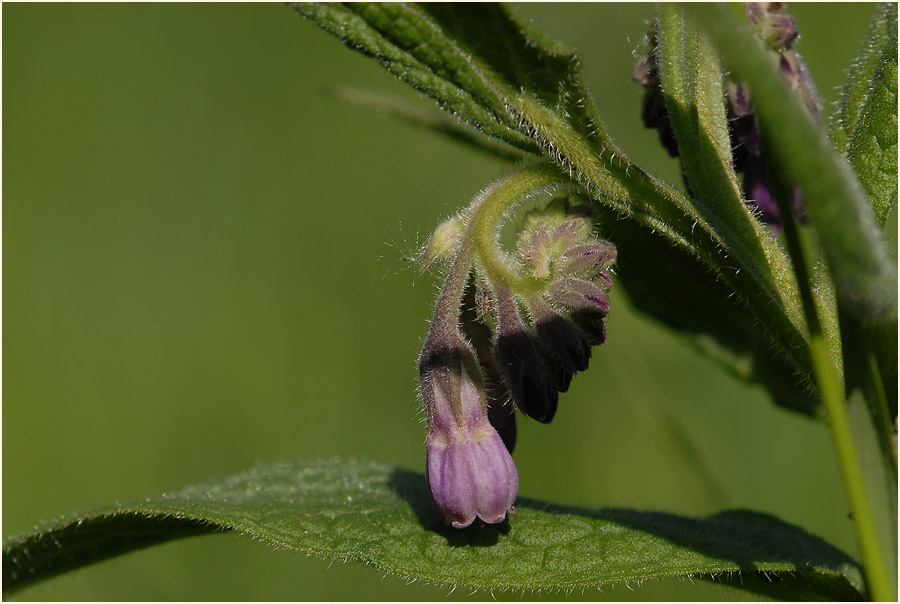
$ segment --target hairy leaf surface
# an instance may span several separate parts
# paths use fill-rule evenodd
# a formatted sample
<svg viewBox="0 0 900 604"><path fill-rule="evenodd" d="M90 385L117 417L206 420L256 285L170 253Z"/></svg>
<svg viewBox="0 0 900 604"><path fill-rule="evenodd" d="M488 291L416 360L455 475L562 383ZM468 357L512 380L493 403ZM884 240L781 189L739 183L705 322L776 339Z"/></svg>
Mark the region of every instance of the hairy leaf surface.
<svg viewBox="0 0 900 604"><path fill-rule="evenodd" d="M897 206L897 127L897 79L898 75L897 42L897 3L886 3L881 5L874 16L859 56L850 68L843 90L838 111L834 115L832 125L832 138L838 149L852 164L869 199L879 225L884 228L890 211Z"/></svg>
<svg viewBox="0 0 900 604"><path fill-rule="evenodd" d="M691 14L699 19L736 76L746 82L753 92L756 111L763 139L768 141L774 159L789 179L803 190L806 209L827 258L839 300L864 323L891 324L896 333L897 317L897 267L890 255L859 182L850 168L832 149L830 144L801 107L749 29L728 5L710 4L706 5L688 5Z"/></svg>
<svg viewBox="0 0 900 604"><path fill-rule="evenodd" d="M571 589L665 577L706 577L782 597L861 599L859 569L846 555L800 529L766 515L743 511L725 512L704 518L691 518L662 513L615 509L591 510L558 506L523 498L517 502L517 513L503 525L474 526L464 530L450 529L435 510L423 475L372 462L328 460L287 462L254 467L246 472L137 502L112 506L64 518L4 543L3 586L7 593L67 570L125 552L175 538L226 530L239 532L269 545L337 560L367 563L382 572L439 584L503 590Z"/></svg>

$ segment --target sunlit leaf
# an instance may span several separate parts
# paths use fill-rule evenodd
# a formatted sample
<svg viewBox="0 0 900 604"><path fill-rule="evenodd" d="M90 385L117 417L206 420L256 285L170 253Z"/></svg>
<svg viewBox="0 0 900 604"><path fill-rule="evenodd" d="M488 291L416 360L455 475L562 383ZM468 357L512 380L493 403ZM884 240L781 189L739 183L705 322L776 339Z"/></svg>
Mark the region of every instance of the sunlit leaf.
<svg viewBox="0 0 900 604"><path fill-rule="evenodd" d="M704 518L689 518L669 514L618 509L591 510L558 506L522 498L517 503L518 512L506 523L458 530L448 527L436 511L421 474L371 462L330 460L288 462L257 466L243 473L129 504L119 504L64 518L4 543L3 588L7 594L36 581L99 560L167 540L223 530L235 531L271 546L337 560L363 562L386 574L438 584L500 590L572 589L666 577L705 577L784 598L860 599L860 576L856 564L846 555L800 529L763 514L741 511L725 512Z"/></svg>
<svg viewBox="0 0 900 604"><path fill-rule="evenodd" d="M879 224L883 229L890 212L897 204L897 128L897 79L898 75L897 42L897 3L885 3L880 6L873 19L859 55L851 67L843 89L838 111L834 115L832 126L832 137L839 150L851 162L868 197Z"/></svg>

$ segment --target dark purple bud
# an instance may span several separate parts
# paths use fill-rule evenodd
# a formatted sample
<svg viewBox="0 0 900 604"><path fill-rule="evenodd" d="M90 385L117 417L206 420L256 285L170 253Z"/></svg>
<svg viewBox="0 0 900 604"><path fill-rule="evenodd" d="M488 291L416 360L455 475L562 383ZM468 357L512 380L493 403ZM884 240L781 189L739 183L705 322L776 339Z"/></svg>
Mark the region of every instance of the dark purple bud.
<svg viewBox="0 0 900 604"><path fill-rule="evenodd" d="M563 392L567 389L573 373L586 370L589 364L591 353L591 347L583 331L569 319L559 314L541 300L535 300L531 305L535 319L535 328L544 349L548 352L549 360L549 365L564 376L564 388L558 388Z"/></svg>
<svg viewBox="0 0 900 604"><path fill-rule="evenodd" d="M754 158L751 162L749 159L745 166L744 177L744 192L749 204L757 209L761 221L768 225L776 232L780 232L781 220L778 206L773 194L766 169L760 159Z"/></svg>
<svg viewBox="0 0 900 604"><path fill-rule="evenodd" d="M513 453L517 437L517 431L515 413L515 407L509 399L508 393L502 383L498 383L492 394L492 388L487 386L488 408L488 419L501 438L509 453Z"/></svg>
<svg viewBox="0 0 900 604"><path fill-rule="evenodd" d="M641 117L645 128L657 129L660 142L672 157L679 157L679 150L673 127L669 118L662 93L658 86L647 88L643 101Z"/></svg>
<svg viewBox="0 0 900 604"><path fill-rule="evenodd" d="M762 148L758 124L754 116L747 116L738 119L735 125L735 130L741 147L750 155L758 158L762 152Z"/></svg>
<svg viewBox="0 0 900 604"><path fill-rule="evenodd" d="M571 319L582 329L590 346L602 344L606 341L606 332L605 319L609 310L608 290L611 282L608 274L601 272L598 276L602 283L602 287L595 283L573 278L560 279L551 286L548 291L549 296L558 303L569 308L571 312Z"/></svg>
<svg viewBox="0 0 900 604"><path fill-rule="evenodd" d="M605 343L607 335L605 321L605 315L587 311L575 311L572 316L574 322L581 327L587 338L590 345L595 346Z"/></svg>
<svg viewBox="0 0 900 604"><path fill-rule="evenodd" d="M545 356L545 363L547 367L547 373L555 390L559 392L567 391L575 372L585 370L588 366L591 353L591 347L585 334L578 326L567 320L563 320L558 323L552 322L537 322L536 328L546 351Z"/></svg>
<svg viewBox="0 0 900 604"><path fill-rule="evenodd" d="M494 357L497 363L497 367L516 407L526 415L544 423L549 423L555 413L558 400L558 393L548 384L544 365L535 342L535 337L520 315L515 298L507 291L498 291L498 327L494 345Z"/></svg>
<svg viewBox="0 0 900 604"><path fill-rule="evenodd" d="M558 402L558 396L549 385L545 373L545 367L534 341L534 335L526 328L514 331L499 331L494 346L494 354L499 371L517 408L525 415L543 423L549 423L554 416Z"/></svg>
<svg viewBox="0 0 900 604"><path fill-rule="evenodd" d="M744 172L744 190L747 201L750 205L758 210L760 220L769 226L776 234L781 232L782 224L781 212L775 197L775 193L770 174L760 158L754 158L753 161L749 161ZM790 205L795 219L802 224L806 224L806 219L802 191L797 187L792 187Z"/></svg>

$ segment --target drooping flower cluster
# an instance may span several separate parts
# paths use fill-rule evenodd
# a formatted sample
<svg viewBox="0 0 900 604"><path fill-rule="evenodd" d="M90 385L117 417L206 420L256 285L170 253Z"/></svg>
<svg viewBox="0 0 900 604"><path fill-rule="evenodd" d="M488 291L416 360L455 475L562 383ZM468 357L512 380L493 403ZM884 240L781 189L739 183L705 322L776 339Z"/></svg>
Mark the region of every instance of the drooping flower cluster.
<svg viewBox="0 0 900 604"><path fill-rule="evenodd" d="M420 386L428 422L427 451L427 476L432 495L442 514L457 528L469 526L477 517L487 523L500 523L513 508L519 477L511 457L516 437L514 408L539 422L550 423L557 409L559 393L567 390L575 373L587 369L593 345L606 341L605 320L609 310L610 270L616 259L615 246L592 235L590 218L572 215L566 199L561 199L529 217L519 235L515 259L490 249L491 258L465 259L471 249L460 230L442 225L435 233L447 241L428 245L445 256L454 250L456 255L436 309L434 319L419 360ZM502 257L506 273L499 275L485 267Z"/></svg>
<svg viewBox="0 0 900 604"><path fill-rule="evenodd" d="M725 86L735 172L743 173L743 190L745 198L758 212L760 219L775 231L780 231L781 219L774 193L774 188L765 143L761 136L754 110L751 92L744 83L727 80ZM800 55L793 46L799 36L795 20L785 10L782 2L752 2L745 5L745 13L751 27L777 67L813 121L819 123L819 105L817 93L807 68ZM679 156L678 146L667 111L661 87L654 49L657 45L655 29L650 29L645 40L648 51L637 58L633 78L646 87L642 115L645 127L658 129L660 141L673 157ZM802 193L798 188L793 188L789 202L797 219L804 220Z"/></svg>

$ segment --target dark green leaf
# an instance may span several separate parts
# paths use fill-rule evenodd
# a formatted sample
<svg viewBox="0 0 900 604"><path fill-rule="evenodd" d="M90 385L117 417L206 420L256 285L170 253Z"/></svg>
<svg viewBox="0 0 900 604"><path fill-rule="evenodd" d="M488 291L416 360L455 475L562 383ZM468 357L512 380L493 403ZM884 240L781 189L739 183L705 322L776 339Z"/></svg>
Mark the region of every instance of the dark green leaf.
<svg viewBox="0 0 900 604"><path fill-rule="evenodd" d="M844 301L848 310L867 322L897 326L897 270L861 187L846 162L833 151L830 144L807 115L745 23L727 4L686 5L705 27L737 79L747 83L754 96L755 109L763 138L768 141L776 164L782 168L788 179L802 189L806 209L826 256L839 299Z"/></svg>
<svg viewBox="0 0 900 604"><path fill-rule="evenodd" d="M452 33L466 37L454 40L449 30L436 23L439 16L458 24L453 9L405 4L339 4L311 3L292 5L297 12L309 18L331 33L341 38L342 42L379 60L386 69L437 101L443 108L486 133L526 151L533 152L539 149L532 140L520 132L507 107L508 82L493 71L498 68L505 76L515 68L506 60L497 65L486 64L478 55L469 54L464 44L470 41L465 27ZM480 23L479 29L486 27L494 28L489 39L502 42L504 35L512 34L515 38L507 43L527 48L527 43L512 23L505 8L492 5L474 5L466 12L472 17L468 24ZM535 63L525 66L538 72L551 73L559 66L560 58L552 56L543 57L535 50L531 51ZM433 10L436 15L429 15L427 10Z"/></svg>
<svg viewBox="0 0 900 604"><path fill-rule="evenodd" d="M225 530L236 531L268 545L337 560L367 563L381 572L440 584L502 590L569 589L666 577L706 577L782 597L861 599L859 568L846 555L800 529L766 515L743 511L726 512L698 519L662 513L612 509L591 510L557 506L522 498L517 503L518 512L506 524L457 530L447 527L434 508L423 475L376 463L332 460L288 462L259 466L230 478L212 481L155 498L74 515L5 542L2 586L7 593L78 566L170 539Z"/></svg>
<svg viewBox="0 0 900 604"><path fill-rule="evenodd" d="M661 4L655 31L655 62L668 116L678 143L679 157L692 194L693 208L721 238L724 244L741 258L755 258L758 264L766 265L766 244L773 236L750 211L743 199L732 163L732 151L725 106L722 72L716 52L694 24L686 20L682 8L673 4ZM813 413L817 406L814 388L798 380L793 369L779 357L773 357L769 342L748 309L738 304L711 306L706 301L729 297L728 286L675 250L645 244L636 249L623 250L623 255L639 263L646 283L625 284L635 304L680 330L695 334L697 345L743 378L765 384L779 404ZM668 292L664 297L654 296L651 288Z"/></svg>
<svg viewBox="0 0 900 604"><path fill-rule="evenodd" d="M766 236L763 226L752 215L743 201L732 163L732 152L725 106L722 73L716 52L705 38L698 35L696 25L685 20L682 8L673 4L662 4L658 10L656 54L660 84L668 113L678 144L679 156L698 212L720 232L730 247L745 245Z"/></svg>
<svg viewBox="0 0 900 604"><path fill-rule="evenodd" d="M898 73L897 44L897 3L886 3L879 6L859 55L851 67L843 89L839 107L832 120L832 138L839 151L848 159L855 170L872 206L878 224L883 228L890 212L897 204L897 128L897 77Z"/></svg>

